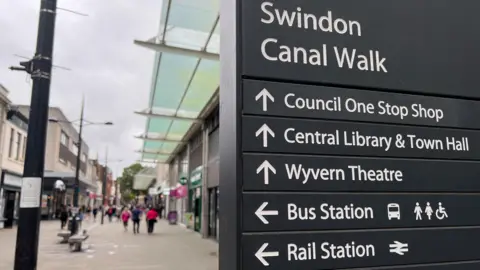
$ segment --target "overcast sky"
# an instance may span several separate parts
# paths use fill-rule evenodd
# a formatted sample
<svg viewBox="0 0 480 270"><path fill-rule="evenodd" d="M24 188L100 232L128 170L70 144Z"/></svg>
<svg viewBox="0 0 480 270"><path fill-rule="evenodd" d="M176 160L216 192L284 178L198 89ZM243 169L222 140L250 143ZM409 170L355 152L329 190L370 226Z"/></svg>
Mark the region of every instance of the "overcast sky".
<svg viewBox="0 0 480 270"><path fill-rule="evenodd" d="M145 40L157 34L160 18L162 0L58 0L58 6L90 15L85 17L59 10L56 23L54 54L54 64L71 68L71 72L54 68L50 96L50 106L59 106L70 120L79 119L81 94L85 93L86 101L85 118L91 121L113 121L114 127L90 126L84 129L84 137L90 148L90 156L94 158L99 151L99 157L103 160L106 146L109 146L109 158L125 160L120 163L111 164L113 169L118 171L138 159L140 155L133 151L141 148L141 142L133 136L142 133L145 127L145 118L132 112L147 107L152 73L154 52L133 44L134 39ZM10 92L10 99L17 104L30 104L31 84L24 72L11 72L8 67L24 60L13 55L33 56L35 47L40 0L0 0L0 34L0 81Z"/></svg>

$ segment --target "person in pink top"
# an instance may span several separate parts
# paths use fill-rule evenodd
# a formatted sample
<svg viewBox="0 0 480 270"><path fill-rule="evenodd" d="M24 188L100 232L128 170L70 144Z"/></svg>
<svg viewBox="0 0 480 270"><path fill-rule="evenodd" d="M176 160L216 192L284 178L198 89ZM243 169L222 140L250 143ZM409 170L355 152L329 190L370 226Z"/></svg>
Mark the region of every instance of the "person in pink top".
<svg viewBox="0 0 480 270"><path fill-rule="evenodd" d="M148 211L146 216L148 227L148 234L152 234L154 230L154 226L157 221L158 215L157 211L156 211L151 207L149 211Z"/></svg>
<svg viewBox="0 0 480 270"><path fill-rule="evenodd" d="M130 218L130 212L126 209L125 208L121 215L121 219L122 219L125 231L129 230L128 229L128 222Z"/></svg>

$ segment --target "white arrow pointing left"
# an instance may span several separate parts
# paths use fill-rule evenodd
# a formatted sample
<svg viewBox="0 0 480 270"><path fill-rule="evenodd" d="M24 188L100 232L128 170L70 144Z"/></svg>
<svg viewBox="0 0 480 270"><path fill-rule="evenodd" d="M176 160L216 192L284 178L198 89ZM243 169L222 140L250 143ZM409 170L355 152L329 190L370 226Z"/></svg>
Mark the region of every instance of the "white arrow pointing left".
<svg viewBox="0 0 480 270"><path fill-rule="evenodd" d="M269 128L267 124L263 124L256 132L256 137L260 136L258 135L263 135L263 147L267 147L268 145L268 135L272 136L273 138L275 137L275 133Z"/></svg>
<svg viewBox="0 0 480 270"><path fill-rule="evenodd" d="M277 257L279 256L279 252L265 252L265 250L268 246L269 245L268 243L264 243L260 248L255 254L255 255L260 262L265 266L269 266L269 263L264 259L267 257Z"/></svg>
<svg viewBox="0 0 480 270"><path fill-rule="evenodd" d="M264 202L256 211L255 213L258 218L265 224L269 224L269 221L264 217L267 216L279 215L279 212L276 210L265 210L265 209L268 204L268 202Z"/></svg>

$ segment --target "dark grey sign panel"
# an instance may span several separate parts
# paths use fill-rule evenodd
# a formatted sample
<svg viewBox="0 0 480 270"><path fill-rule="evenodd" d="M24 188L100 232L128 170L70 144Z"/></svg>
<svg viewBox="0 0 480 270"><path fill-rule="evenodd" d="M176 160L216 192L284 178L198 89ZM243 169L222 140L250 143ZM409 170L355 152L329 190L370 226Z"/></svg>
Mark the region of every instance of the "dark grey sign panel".
<svg viewBox="0 0 480 270"><path fill-rule="evenodd" d="M478 243L480 243L480 228L459 228L455 229L429 229L366 231L284 233L268 234L244 234L242 238L242 265L243 270L288 269L317 270L400 265L450 262L476 260L480 259L480 252L478 252Z"/></svg>
<svg viewBox="0 0 480 270"><path fill-rule="evenodd" d="M243 229L248 232L277 231L302 231L344 229L369 229L419 227L480 226L480 198L480 194L476 195L415 194L371 194L329 193L300 194L296 193L244 193L243 198Z"/></svg>
<svg viewBox="0 0 480 270"><path fill-rule="evenodd" d="M243 154L243 189L247 191L349 191L418 192L480 192L480 163L473 161L417 160L384 158L316 156L267 154Z"/></svg>
<svg viewBox="0 0 480 270"><path fill-rule="evenodd" d="M248 114L299 117L308 118L348 120L370 122L392 123L416 125L451 127L476 129L480 129L480 121L476 121L480 113L480 102L476 101L392 93L321 86L315 86L254 80L243 80L243 113Z"/></svg>
<svg viewBox="0 0 480 270"><path fill-rule="evenodd" d="M389 267L361 268L356 268L351 270L476 270L480 269L480 262L458 262L438 264L420 265L399 266L397 267L387 266Z"/></svg>
<svg viewBox="0 0 480 270"><path fill-rule="evenodd" d="M242 0L242 52L243 74L252 77L367 87L459 96L480 97L477 87L480 83L480 77L477 72L480 55L477 49L480 45L480 36L474 34L477 30L477 12L480 8L480 2L476 1L443 0L440 5L437 0L423 1L420 5L417 0L394 1L373 0L366 4L361 1L328 0L320 1L303 0L293 1L286 0L274 1Z"/></svg>
<svg viewBox="0 0 480 270"><path fill-rule="evenodd" d="M402 126L340 122L316 120L299 120L263 117L242 116L243 126L242 133L243 141L249 143L243 143L243 151L279 153L327 154L361 156L405 157L463 159L480 160L480 131L473 131L449 129Z"/></svg>

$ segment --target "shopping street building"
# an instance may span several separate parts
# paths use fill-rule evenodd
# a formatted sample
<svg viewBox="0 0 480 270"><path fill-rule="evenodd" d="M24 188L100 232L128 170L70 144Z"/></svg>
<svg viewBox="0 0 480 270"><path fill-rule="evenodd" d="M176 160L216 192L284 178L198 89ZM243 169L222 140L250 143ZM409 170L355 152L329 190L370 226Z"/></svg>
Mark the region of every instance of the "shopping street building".
<svg viewBox="0 0 480 270"><path fill-rule="evenodd" d="M136 136L143 141L143 147L139 150L142 162L148 162L156 165L160 172L155 176L156 184L152 182L152 177L139 177L135 179L136 190L161 189L161 194L154 193L166 199L167 211L177 211L178 222L207 237L218 239L219 159L219 80L220 76L219 49L219 0L189 0L185 1L173 0L164 0L163 5L160 26L158 35L147 40L135 40L136 45L156 51L152 77L152 81L149 102L144 108L136 113L146 117L145 133Z"/></svg>

